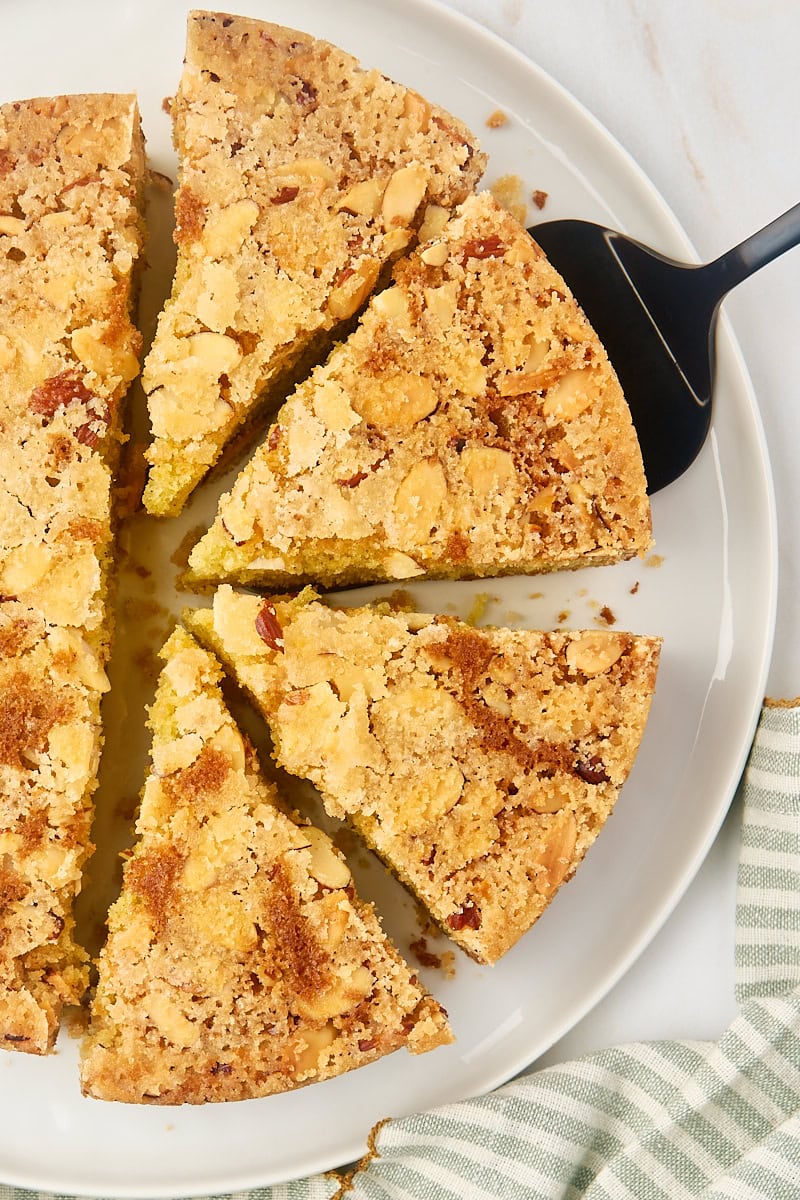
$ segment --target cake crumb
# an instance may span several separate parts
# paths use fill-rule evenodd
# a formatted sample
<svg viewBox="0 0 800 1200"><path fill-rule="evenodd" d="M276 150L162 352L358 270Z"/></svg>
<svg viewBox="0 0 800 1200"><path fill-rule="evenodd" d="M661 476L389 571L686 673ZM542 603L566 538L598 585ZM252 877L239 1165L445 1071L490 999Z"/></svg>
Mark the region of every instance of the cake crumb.
<svg viewBox="0 0 800 1200"><path fill-rule="evenodd" d="M163 605L152 599L131 596L126 598L122 605L123 614L127 619L138 622L165 615L166 611Z"/></svg>
<svg viewBox="0 0 800 1200"><path fill-rule="evenodd" d="M557 618L557 624L561 625L569 619L570 615L570 610L564 609L558 613Z"/></svg>
<svg viewBox="0 0 800 1200"><path fill-rule="evenodd" d="M477 593L474 598L473 602L465 619L465 623L471 626L475 626L484 618L491 599L488 593Z"/></svg>
<svg viewBox="0 0 800 1200"><path fill-rule="evenodd" d="M653 553L646 558L644 564L646 567L657 568L662 566L665 558L659 554Z"/></svg>
<svg viewBox="0 0 800 1200"><path fill-rule="evenodd" d="M408 589L399 588L394 590L387 598L387 602L391 609L395 611L401 611L412 612L417 610L417 604L413 595Z"/></svg>
<svg viewBox="0 0 800 1200"><path fill-rule="evenodd" d="M441 956L442 968L445 978L449 980L454 979L456 975L456 959L454 951L446 951Z"/></svg>
<svg viewBox="0 0 800 1200"><path fill-rule="evenodd" d="M486 125L488 128L495 129L505 126L509 121L507 114L498 108L492 112L486 120Z"/></svg>
<svg viewBox="0 0 800 1200"><path fill-rule="evenodd" d="M536 208L541 211L545 207L548 197L548 192L536 188L531 194L531 198Z"/></svg>
<svg viewBox="0 0 800 1200"><path fill-rule="evenodd" d="M544 593L540 591L536 591L538 592L529 593L528 598L534 600L543 599Z"/></svg>
<svg viewBox="0 0 800 1200"><path fill-rule="evenodd" d="M442 957L439 955L429 950L426 937L422 936L410 944L409 949L422 967L434 969L440 969L442 966Z"/></svg>
<svg viewBox="0 0 800 1200"><path fill-rule="evenodd" d="M603 606L600 610L598 620L609 626L616 624L616 617L612 610L607 606Z"/></svg>
<svg viewBox="0 0 800 1200"><path fill-rule="evenodd" d="M517 174L507 174L496 180L489 188L496 201L520 223L525 225L526 215L526 207L524 199L524 187L522 179Z"/></svg>
<svg viewBox="0 0 800 1200"><path fill-rule="evenodd" d="M174 184L173 180L167 175L161 172L151 168L148 173L148 183L159 191L170 192L172 191Z"/></svg>
<svg viewBox="0 0 800 1200"><path fill-rule="evenodd" d="M146 646L134 654L132 660L134 665L147 680L155 681L159 672L159 665L157 660L156 653L151 646Z"/></svg>
<svg viewBox="0 0 800 1200"><path fill-rule="evenodd" d="M76 1040L82 1039L88 1027L88 1012L82 1008L76 1006L65 1009L62 1016L62 1027L69 1038Z"/></svg>
<svg viewBox="0 0 800 1200"><path fill-rule="evenodd" d="M639 581L637 579L629 590L630 595L634 595L638 593L640 585Z"/></svg>
<svg viewBox="0 0 800 1200"><path fill-rule="evenodd" d="M170 563L185 571L188 567L189 556L194 546L206 531L206 525L199 524L191 527L184 535L176 548L170 556Z"/></svg>
<svg viewBox="0 0 800 1200"><path fill-rule="evenodd" d="M115 497L116 518L120 521L126 521L140 510L147 472L147 465L144 455L145 443L136 441L129 441L123 449L118 470Z"/></svg>

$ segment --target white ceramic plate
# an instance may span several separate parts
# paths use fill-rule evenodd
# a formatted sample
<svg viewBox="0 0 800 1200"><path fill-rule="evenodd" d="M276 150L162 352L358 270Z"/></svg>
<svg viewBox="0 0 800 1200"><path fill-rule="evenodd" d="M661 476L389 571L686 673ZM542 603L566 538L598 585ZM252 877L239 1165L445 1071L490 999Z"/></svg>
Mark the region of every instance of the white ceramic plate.
<svg viewBox="0 0 800 1200"><path fill-rule="evenodd" d="M723 818L741 770L761 700L773 629L776 547L771 481L754 401L736 348L726 330L721 332L715 429L692 471L653 501L658 560L546 578L489 582L488 620L529 625L593 625L601 605L610 606L620 626L665 638L658 690L642 749L613 819L579 872L534 929L492 970L457 957L454 978L429 969L423 977L449 1010L457 1043L419 1059L402 1052L343 1078L267 1100L171 1110L105 1104L80 1098L75 1040L62 1033L56 1055L41 1060L7 1053L0 1058L0 1178L11 1183L77 1194L153 1197L212 1193L283 1180L346 1162L361 1154L369 1129L376 1121L487 1091L535 1059L594 1005L653 937L697 870ZM691 248L662 201L611 137L547 76L491 34L422 0L337 0L262 0L233 7L335 40L362 59L446 106L479 132L490 155L487 183L511 171L550 195L544 216L582 216L622 227L669 254L691 256ZM174 176L169 125L160 103L177 85L184 45L184 6L159 0L113 3L88 0L5 0L0 45L0 100L71 91L135 90L139 93L152 163ZM175 605L169 556L186 530L211 515L214 496L207 493L178 523L136 522L126 536L135 555L156 569L149 582L126 570L100 804L100 834L113 826L113 811L140 789L146 745L141 712L152 682L142 670L143 643L158 644L165 621L152 599ZM379 868L357 854L355 865L362 891L377 901L388 929L404 952L419 933L413 905ZM153 261L162 265L147 281L146 300L151 309L169 280L167 197L156 198ZM415 586L419 605L467 613L476 592L475 584ZM488 130L485 119L498 107L511 118L505 128ZM99 856L94 875L108 870Z"/></svg>

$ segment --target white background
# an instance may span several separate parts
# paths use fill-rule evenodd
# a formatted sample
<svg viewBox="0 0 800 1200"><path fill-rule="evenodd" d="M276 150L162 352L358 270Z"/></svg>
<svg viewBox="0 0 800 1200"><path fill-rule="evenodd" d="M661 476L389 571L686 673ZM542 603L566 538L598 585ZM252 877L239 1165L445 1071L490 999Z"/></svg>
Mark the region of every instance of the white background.
<svg viewBox="0 0 800 1200"><path fill-rule="evenodd" d="M800 2L792 0L444 0L449 6L493 30L547 71L598 117L646 171L689 234L701 259L712 259L800 200L800 73L796 62L800 40ZM716 1038L735 1014L733 958L739 806L736 802L703 868L661 933L613 991L538 1063L552 1063L620 1041L660 1037ZM740 286L724 307L739 340L758 396L774 473L780 537L780 583L775 650L767 688L774 698L800 694L800 646L797 593L800 549L800 249L795 249Z"/></svg>

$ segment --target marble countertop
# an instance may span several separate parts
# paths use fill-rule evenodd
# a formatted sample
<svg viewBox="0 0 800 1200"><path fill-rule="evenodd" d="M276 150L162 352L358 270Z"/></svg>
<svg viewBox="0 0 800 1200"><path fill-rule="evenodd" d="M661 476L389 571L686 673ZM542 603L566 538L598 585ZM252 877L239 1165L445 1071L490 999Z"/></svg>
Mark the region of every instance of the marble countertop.
<svg viewBox="0 0 800 1200"><path fill-rule="evenodd" d="M800 4L793 0L640 0L444 0L447 5L499 34L560 82L599 119L638 162L669 204L703 260L717 256L800 200L800 157L796 152L800 85L795 54L800 41ZM606 998L539 1062L551 1064L616 1042L667 1037L715 1040L734 1015L734 924L740 812L736 801L701 870L656 939ZM767 687L771 697L792 697L800 693L800 634L797 594L800 565L800 372L792 361L800 330L800 249L795 249L751 278L726 299L724 308L743 352L758 399L773 470L779 527L780 567L776 641Z"/></svg>

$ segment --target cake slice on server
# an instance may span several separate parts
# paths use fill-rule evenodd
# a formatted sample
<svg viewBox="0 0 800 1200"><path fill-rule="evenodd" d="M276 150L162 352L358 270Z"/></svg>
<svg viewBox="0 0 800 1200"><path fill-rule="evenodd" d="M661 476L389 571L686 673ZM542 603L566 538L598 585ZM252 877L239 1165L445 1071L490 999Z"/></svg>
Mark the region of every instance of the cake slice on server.
<svg viewBox="0 0 800 1200"><path fill-rule="evenodd" d="M126 388L138 371L139 335L131 323L135 269L140 250L144 152L134 96L86 95L31 100L0 106L0 647L0 1047L42 1054L53 1046L62 1005L78 1003L88 982L87 957L74 940L73 904L87 855L101 739L100 701L109 684L105 672L111 633L107 590L113 558L112 515Z"/></svg>
<svg viewBox="0 0 800 1200"><path fill-rule="evenodd" d="M264 599L221 586L210 609L196 609L187 619L199 639L212 646L264 715L272 732L276 761L288 771L314 782L330 815L347 819L401 880L416 894L442 929L478 962L492 963L507 951L542 913L562 883L570 878L603 826L632 767L642 737L655 686L660 640L607 630L551 633L473 628L453 618L391 611L387 605L335 610L318 601L310 588L294 599Z"/></svg>
<svg viewBox="0 0 800 1200"><path fill-rule="evenodd" d="M164 664L149 722L153 732L152 769L145 786L136 828L139 838L125 866L122 893L109 914L109 938L99 960L99 979L82 1056L82 1091L99 1099L170 1104L243 1099L264 1096L337 1075L404 1046L416 1054L452 1040L445 1013L423 988L385 936L371 906L358 900L347 864L324 833L287 815L274 788L260 773L256 755L227 710L219 686L222 672L215 658L178 627L160 653Z"/></svg>
<svg viewBox="0 0 800 1200"><path fill-rule="evenodd" d="M329 586L422 576L452 578L524 573L609 563L645 552L651 541L650 511L640 451L627 404L604 350L563 282L524 229L486 193L471 198L437 235L394 268L394 284L373 299L355 332L289 398L263 444L221 501L215 523L190 556L190 578L280 587L304 580Z"/></svg>
<svg viewBox="0 0 800 1200"><path fill-rule="evenodd" d="M473 136L459 120L331 45L289 28L217 13L195 12L189 14L185 68L172 108L179 169L176 215L177 267L171 297L162 313L143 375L154 437L148 452L151 468L144 501L151 514L175 514L236 432L260 409L279 403L295 378L321 357L342 325L362 306L388 264L417 240L418 231L435 227L474 187L486 164Z"/></svg>

